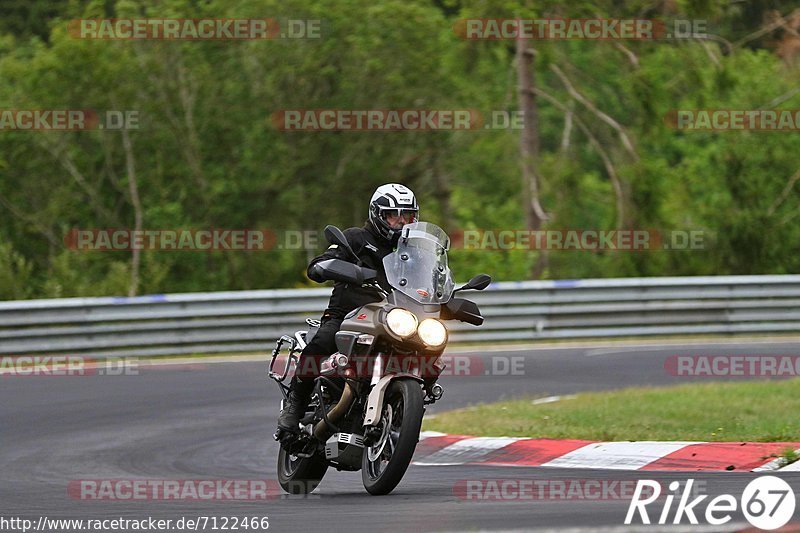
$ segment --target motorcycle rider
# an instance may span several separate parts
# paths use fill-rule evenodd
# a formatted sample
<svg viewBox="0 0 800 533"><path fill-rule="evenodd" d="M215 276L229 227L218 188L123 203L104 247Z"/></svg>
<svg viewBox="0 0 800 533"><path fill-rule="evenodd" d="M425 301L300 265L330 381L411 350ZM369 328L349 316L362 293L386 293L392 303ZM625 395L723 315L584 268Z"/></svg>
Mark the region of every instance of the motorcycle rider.
<svg viewBox="0 0 800 533"><path fill-rule="evenodd" d="M313 391L315 378L318 374L320 360L336 351L335 338L345 315L354 309L381 299L375 291L337 281L334 286L328 306L321 318L321 324L317 332L301 353L296 373L291 382L287 405L278 419L278 432L299 433L299 421L304 415ZM395 248L403 225L418 221L419 208L414 193L402 184L391 183L379 186L371 197L367 221L362 228L353 227L343 231L348 243L360 260L362 266L376 270L379 284L385 288L389 288L382 259ZM339 259L354 263L356 259L333 243L326 251L312 260L307 269L308 277L319 284L325 281L315 267L318 262L330 259ZM307 358L315 358L314 364L308 364Z"/></svg>

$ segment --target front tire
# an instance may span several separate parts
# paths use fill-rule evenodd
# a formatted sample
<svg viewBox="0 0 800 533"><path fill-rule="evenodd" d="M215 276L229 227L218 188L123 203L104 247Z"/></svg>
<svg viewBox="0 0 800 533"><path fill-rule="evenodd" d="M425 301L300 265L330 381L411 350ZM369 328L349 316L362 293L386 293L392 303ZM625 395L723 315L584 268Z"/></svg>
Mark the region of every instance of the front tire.
<svg viewBox="0 0 800 533"><path fill-rule="evenodd" d="M369 493L375 495L384 495L390 493L402 479L410 463L418 441L424 411L421 388L416 381L409 379L400 379L392 382L387 389L381 416L382 433L380 438L373 445L365 447L362 458L362 479L364 486Z"/></svg>
<svg viewBox="0 0 800 533"><path fill-rule="evenodd" d="M308 458L299 458L290 454L281 446L279 451L277 468L279 483L285 492L292 494L309 494L318 486L325 474L328 468L328 464L322 459L316 456Z"/></svg>

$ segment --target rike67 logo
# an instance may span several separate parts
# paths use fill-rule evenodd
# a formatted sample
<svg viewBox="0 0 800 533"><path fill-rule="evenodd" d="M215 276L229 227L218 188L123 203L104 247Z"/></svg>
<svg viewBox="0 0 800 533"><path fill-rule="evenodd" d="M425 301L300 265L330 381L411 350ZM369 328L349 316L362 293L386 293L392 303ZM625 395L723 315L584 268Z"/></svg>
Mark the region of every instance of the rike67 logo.
<svg viewBox="0 0 800 533"><path fill-rule="evenodd" d="M762 530L775 530L787 524L794 514L796 502L794 492L788 483L782 479L774 476L761 476L751 481L745 488L739 501L733 495L721 494L708 501L703 515L697 508L709 495L700 495L690 501L694 479L689 479L680 493L680 481L672 481L668 487L672 494L667 494L656 523L660 525L668 524L672 510L672 505L677 495L678 503L672 516L672 524L686 524L699 525L698 515L702 516L707 524L718 526L728 523L732 518L732 514L739 509L751 525ZM643 524L651 524L651 520L647 507L661 497L661 484L652 480L638 480L624 523L629 526L637 515Z"/></svg>

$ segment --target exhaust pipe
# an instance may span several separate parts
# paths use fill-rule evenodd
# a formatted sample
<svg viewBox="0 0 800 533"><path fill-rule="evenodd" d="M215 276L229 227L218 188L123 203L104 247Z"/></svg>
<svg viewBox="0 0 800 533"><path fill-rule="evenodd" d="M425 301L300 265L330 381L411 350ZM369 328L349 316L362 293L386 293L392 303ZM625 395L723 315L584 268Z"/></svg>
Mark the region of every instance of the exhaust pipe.
<svg viewBox="0 0 800 533"><path fill-rule="evenodd" d="M353 389L350 383L346 382L341 398L326 414L327 419L334 424L348 411L354 400L355 396ZM333 429L323 419L313 428L313 436L324 443L332 434Z"/></svg>

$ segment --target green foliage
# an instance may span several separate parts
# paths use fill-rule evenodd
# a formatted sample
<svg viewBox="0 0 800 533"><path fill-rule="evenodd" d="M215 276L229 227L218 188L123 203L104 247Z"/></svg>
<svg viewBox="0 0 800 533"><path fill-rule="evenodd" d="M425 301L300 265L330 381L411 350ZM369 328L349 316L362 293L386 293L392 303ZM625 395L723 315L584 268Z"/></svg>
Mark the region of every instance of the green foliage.
<svg viewBox="0 0 800 533"><path fill-rule="evenodd" d="M712 0L685 0L662 4L600 0L524 3L512 0L447 2L383 0L207 0L73 0L56 2L9 2L0 29L0 109L125 109L139 112L141 129L129 132L144 228L154 229L193 228L320 230L329 222L344 227L363 223L368 196L382 182L401 181L419 193L423 217L450 230L524 228L518 130L483 130L460 132L280 132L270 118L278 109L375 108L475 109L483 113L518 110L514 41L463 41L452 31L457 20L472 17L585 17L708 18L709 28L729 42L744 41L729 53L723 41L536 41L535 84L562 105L537 97L541 202L550 217L544 229L614 229L619 212L609 161L624 191L625 228L705 231L705 250L623 252L548 251L543 276L551 278L717 274L793 273L800 269L797 183L789 180L798 170L796 133L741 132L695 133L670 129L663 119L672 109L721 109L797 108L799 95L790 93L800 80L797 63L777 55L778 42L790 34L784 30L752 35L777 12L788 14L791 6L775 1L749 5ZM0 132L0 264L0 299L128 294L133 260L130 252L81 252L66 250L62 239L73 228L134 227L135 214L127 156L120 131ZM137 292L146 293L310 286L304 266L317 251L273 251L263 252L142 252ZM323 19L322 39L191 42L82 40L68 34L67 21L83 17ZM536 250L474 251L454 249L450 263L459 280L484 270L499 280L526 279L542 258ZM635 156L625 149L617 131L571 95L551 67L556 65L587 100L622 126L634 145ZM565 137L565 107L573 111L572 127Z"/></svg>
<svg viewBox="0 0 800 533"><path fill-rule="evenodd" d="M32 292L32 288L30 285L32 266L23 256L13 250L12 245L8 242L0 241L0 299L23 299L30 296Z"/></svg>
<svg viewBox="0 0 800 533"><path fill-rule="evenodd" d="M424 429L460 435L483 436L536 436L542 438L601 440L612 441L657 441L690 440L718 442L795 442L800 436L800 431L794 414L800 405L797 394L800 387L800 379L785 380L761 380L749 382L694 383L665 387L637 387L611 391L582 393L575 396L565 396L559 401L536 405L528 398L517 398L495 403L478 405L442 413L432 420L426 420ZM791 462L798 457L784 452L784 461Z"/></svg>

